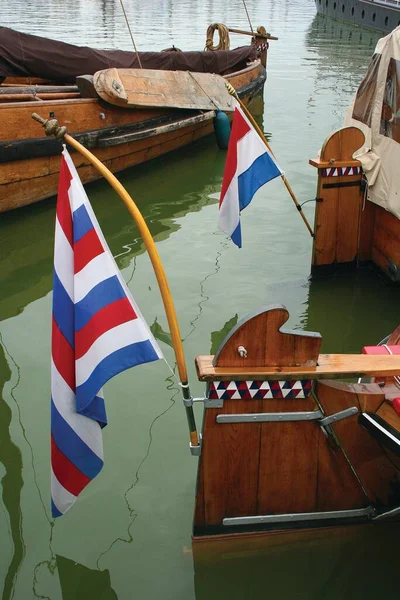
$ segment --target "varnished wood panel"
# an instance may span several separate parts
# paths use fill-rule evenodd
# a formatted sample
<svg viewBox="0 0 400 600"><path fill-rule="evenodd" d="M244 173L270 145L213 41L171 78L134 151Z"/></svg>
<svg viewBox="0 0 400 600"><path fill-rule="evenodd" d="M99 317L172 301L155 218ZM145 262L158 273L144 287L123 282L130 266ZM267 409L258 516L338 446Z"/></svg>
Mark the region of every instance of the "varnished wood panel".
<svg viewBox="0 0 400 600"><path fill-rule="evenodd" d="M270 365L278 366L303 365L315 365L317 360L322 340L320 334L307 332L302 333L289 331L281 331L281 328L288 319L289 314L285 307L277 305L262 310L254 315L248 316L233 329L226 341L213 360L216 367L228 367L233 368L238 367L249 368ZM246 358L239 355L238 346L243 346L247 352Z"/></svg>
<svg viewBox="0 0 400 600"><path fill-rule="evenodd" d="M389 460L379 444L363 427L358 424L358 417L355 415L332 424L332 428L335 432L340 442L371 501L382 506L390 506L395 502L399 503L400 499L393 496L393 487L399 479L400 472L393 463ZM371 395L371 408L384 401L384 396L382 392L378 392L374 383L369 395L368 386L364 384L361 388L356 384L350 384L335 382L318 381L316 391L318 398L326 413L331 414L352 406L356 406L364 410L368 405L367 396Z"/></svg>
<svg viewBox="0 0 400 600"><path fill-rule="evenodd" d="M316 427L318 440L317 457L318 470L317 475L316 505L314 510L319 511L344 510L361 508L368 505L369 503L358 481L346 459L342 451L336 444L332 437L326 437L320 427Z"/></svg>
<svg viewBox="0 0 400 600"><path fill-rule="evenodd" d="M390 376L397 375L400 371L400 355L333 354L319 354L317 366L287 367L253 367L249 368L241 367L217 367L213 365L214 356L198 356L195 361L198 376L201 381L252 380L258 380L269 379L273 380L302 379L336 379L350 377L365 377Z"/></svg>
<svg viewBox="0 0 400 600"><path fill-rule="evenodd" d="M360 222L360 233L359 242L358 259L361 261L366 261L371 260L372 244L374 229L375 213L376 205L368 201L366 201L362 208Z"/></svg>
<svg viewBox="0 0 400 600"><path fill-rule="evenodd" d="M24 206L56 194L58 184L60 157L55 156L16 162L0 164L0 213L20 206ZM167 133L162 136L140 140L128 144L107 148L96 148L94 153L113 173L141 163L181 147L212 133L213 124L207 123ZM78 154L72 152L72 156L80 177L84 184L99 178L99 172Z"/></svg>
<svg viewBox="0 0 400 600"><path fill-rule="evenodd" d="M385 401L376 412L382 418L397 431L400 433L400 417L390 405Z"/></svg>
<svg viewBox="0 0 400 600"><path fill-rule="evenodd" d="M328 177L322 176L322 172L319 167L318 176L317 197L323 200L316 203L315 217L313 255L312 262L313 266L327 265L335 263L351 262L357 258L361 202L362 198L359 187L336 187L324 188L324 184L343 184L361 181L361 175ZM329 136L322 147L319 161L311 161L314 166L327 164L332 168L337 167L336 163L343 165L347 160L354 165L353 153L364 143L364 134L358 129L354 127L347 127L335 132Z"/></svg>
<svg viewBox="0 0 400 600"><path fill-rule="evenodd" d="M400 268L400 220L396 217L381 207L375 206L375 216L373 237L372 246L372 260L386 273L388 273L389 261L393 263Z"/></svg>
<svg viewBox="0 0 400 600"><path fill-rule="evenodd" d="M262 424L259 470L258 505L258 514L278 514L314 511L316 507L317 466L318 456L317 448L318 440L317 425L312 422L271 422ZM312 398L293 400L263 400L262 405L263 412L310 411L316 408L315 403Z"/></svg>
<svg viewBox="0 0 400 600"><path fill-rule="evenodd" d="M204 482L204 509L205 521L207 525L221 525L223 517L232 516L244 516L257 514L257 497L261 424L255 423L221 424L216 422L216 416L221 413L227 414L259 412L261 407L261 400L237 400L224 403L223 409L207 409L205 413L204 432L200 469L204 471L200 475ZM202 502L201 496L197 493L197 502Z"/></svg>
<svg viewBox="0 0 400 600"><path fill-rule="evenodd" d="M57 100L38 103L33 106L32 102L0 104L0 116L3 123L7 123L6 127L0 128L0 141L43 137L43 129L30 117L33 111L39 112L44 118L49 118L51 113L59 120L59 124L67 126L68 132L72 134L89 130L137 122L170 113L170 111L154 110L128 111L94 99L77 99L68 101Z"/></svg>

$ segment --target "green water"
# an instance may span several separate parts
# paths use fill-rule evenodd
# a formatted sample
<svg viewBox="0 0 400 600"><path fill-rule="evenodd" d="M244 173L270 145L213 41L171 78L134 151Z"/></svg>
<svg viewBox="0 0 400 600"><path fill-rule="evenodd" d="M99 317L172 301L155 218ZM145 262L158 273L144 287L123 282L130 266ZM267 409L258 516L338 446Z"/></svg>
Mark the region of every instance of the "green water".
<svg viewBox="0 0 400 600"><path fill-rule="evenodd" d="M137 367L114 378L105 388L109 426L104 430L105 466L100 475L87 487L69 513L53 523L49 509L49 434L50 330L54 199L0 217L0 475L2 494L0 517L0 587L2 600L39 598L80 599L272 598L331 599L396 597L396 528L390 527L285 540L262 550L240 551L233 548L194 559L190 545L197 460L189 454L186 418L177 385L163 362ZM217 230L217 199L221 184L225 157L212 138L121 175L121 180L137 202L153 234L166 269L178 312L193 396L201 396L205 388L195 379L194 356L214 351L230 327L245 314L272 303L284 303L290 311L289 327L321 331L325 352L359 351L363 345L376 343L398 324L399 291L369 271L310 282L311 238L280 181L274 181L261 189L242 217L244 248L239 251ZM301 202L315 197L316 172L308 163L332 129L337 128L367 65L379 34L315 17L313 0L262 0L246 3L254 25L264 24L279 40L270 44L268 78L259 117L281 165ZM30 0L1 0L2 23L23 30L95 46L131 48L118 0ZM242 1L157 0L150 3L124 1L140 49L162 49L174 43L182 49L202 49L208 24L218 21L242 29L249 28ZM156 281L136 229L119 200L103 182L96 182L86 189L118 265L146 319L152 327L171 366L174 362ZM304 212L312 222L314 205L307 202ZM232 46L248 41L233 37Z"/></svg>

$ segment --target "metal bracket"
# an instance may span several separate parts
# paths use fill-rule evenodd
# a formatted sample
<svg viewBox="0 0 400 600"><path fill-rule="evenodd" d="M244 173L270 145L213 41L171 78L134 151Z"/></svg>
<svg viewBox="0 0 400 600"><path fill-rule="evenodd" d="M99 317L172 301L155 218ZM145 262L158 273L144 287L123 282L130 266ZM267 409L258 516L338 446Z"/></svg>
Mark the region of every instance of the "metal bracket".
<svg viewBox="0 0 400 600"><path fill-rule="evenodd" d="M190 443L189 442L190 450L191 454L194 456L199 456L201 455L202 441L202 436L203 435L199 434L199 444L197 445L193 445Z"/></svg>
<svg viewBox="0 0 400 600"><path fill-rule="evenodd" d="M224 518L222 522L224 526L257 525L262 524L287 523L305 521L313 521L335 519L345 519L365 517L371 518L375 514L375 510L371 505L365 508L346 510L302 513L275 514L256 516L248 516L242 517Z"/></svg>
<svg viewBox="0 0 400 600"><path fill-rule="evenodd" d="M376 520L382 520L387 519L393 517L397 517L400 513L400 507L399 507L392 509L378 514L373 518L374 522Z"/></svg>
<svg viewBox="0 0 400 600"><path fill-rule="evenodd" d="M319 420L319 424L323 427L327 426L331 424L354 415L358 414L359 410L358 408L354 406L343 410L339 412L329 416L327 416Z"/></svg>
<svg viewBox="0 0 400 600"><path fill-rule="evenodd" d="M210 399L207 397L201 397L197 398L193 398L191 399L193 403L198 403L203 402L205 408L222 408L224 404L224 400L219 398L215 399Z"/></svg>
<svg viewBox="0 0 400 600"><path fill-rule="evenodd" d="M224 404L224 400L222 399L214 399L204 398L204 407L207 408L223 408Z"/></svg>
<svg viewBox="0 0 400 600"><path fill-rule="evenodd" d="M317 421L321 427L325 427L335 422L357 414L359 412L357 407L352 407L329 416L324 417L322 410L317 410L305 412L300 411L296 412L268 413L231 414L222 414L216 416L216 423L237 423L260 422L277 422L300 421Z"/></svg>
<svg viewBox="0 0 400 600"><path fill-rule="evenodd" d="M217 415L216 419L217 423L237 423L260 422L276 422L299 421L306 421L319 420L323 415L319 409L314 411L302 412L301 411L295 412L269 413L230 414L223 414Z"/></svg>

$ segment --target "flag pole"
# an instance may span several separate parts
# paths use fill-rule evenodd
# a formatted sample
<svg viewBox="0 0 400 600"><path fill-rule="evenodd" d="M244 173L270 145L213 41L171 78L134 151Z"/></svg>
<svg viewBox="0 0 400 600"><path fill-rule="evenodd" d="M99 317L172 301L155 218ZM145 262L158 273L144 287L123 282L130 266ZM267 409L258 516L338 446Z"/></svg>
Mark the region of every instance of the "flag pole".
<svg viewBox="0 0 400 600"><path fill-rule="evenodd" d="M36 113L32 113L32 118L42 124L48 136L54 135L59 141L63 140L81 154L95 167L114 189L124 203L136 224L150 258L156 276L164 306L171 335L179 376L181 383L183 398L189 426L191 449L199 446L199 440L196 425L191 395L188 382L187 369L179 327L174 304L164 269L155 242L141 213L131 197L122 185L106 166L81 144L67 133L66 127L59 125L56 119L46 120Z"/></svg>
<svg viewBox="0 0 400 600"><path fill-rule="evenodd" d="M274 158L276 158L264 134L252 115L244 104L239 97L234 87L227 81L225 84L229 94L233 96L238 102L248 118L256 130L263 141L267 148ZM314 233L305 215L304 214L301 206L297 200L293 191L285 175L286 174L281 174L281 178L283 181L286 187L310 234L314 239Z"/></svg>

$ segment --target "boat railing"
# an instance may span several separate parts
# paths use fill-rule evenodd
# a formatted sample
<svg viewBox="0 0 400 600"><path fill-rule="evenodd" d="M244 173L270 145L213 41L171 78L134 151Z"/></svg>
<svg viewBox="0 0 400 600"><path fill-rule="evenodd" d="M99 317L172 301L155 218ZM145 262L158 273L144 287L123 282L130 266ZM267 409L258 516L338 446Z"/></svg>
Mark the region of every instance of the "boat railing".
<svg viewBox="0 0 400 600"><path fill-rule="evenodd" d="M371 2L373 2L375 4L385 5L389 7L396 7L400 6L400 0L371 0Z"/></svg>

